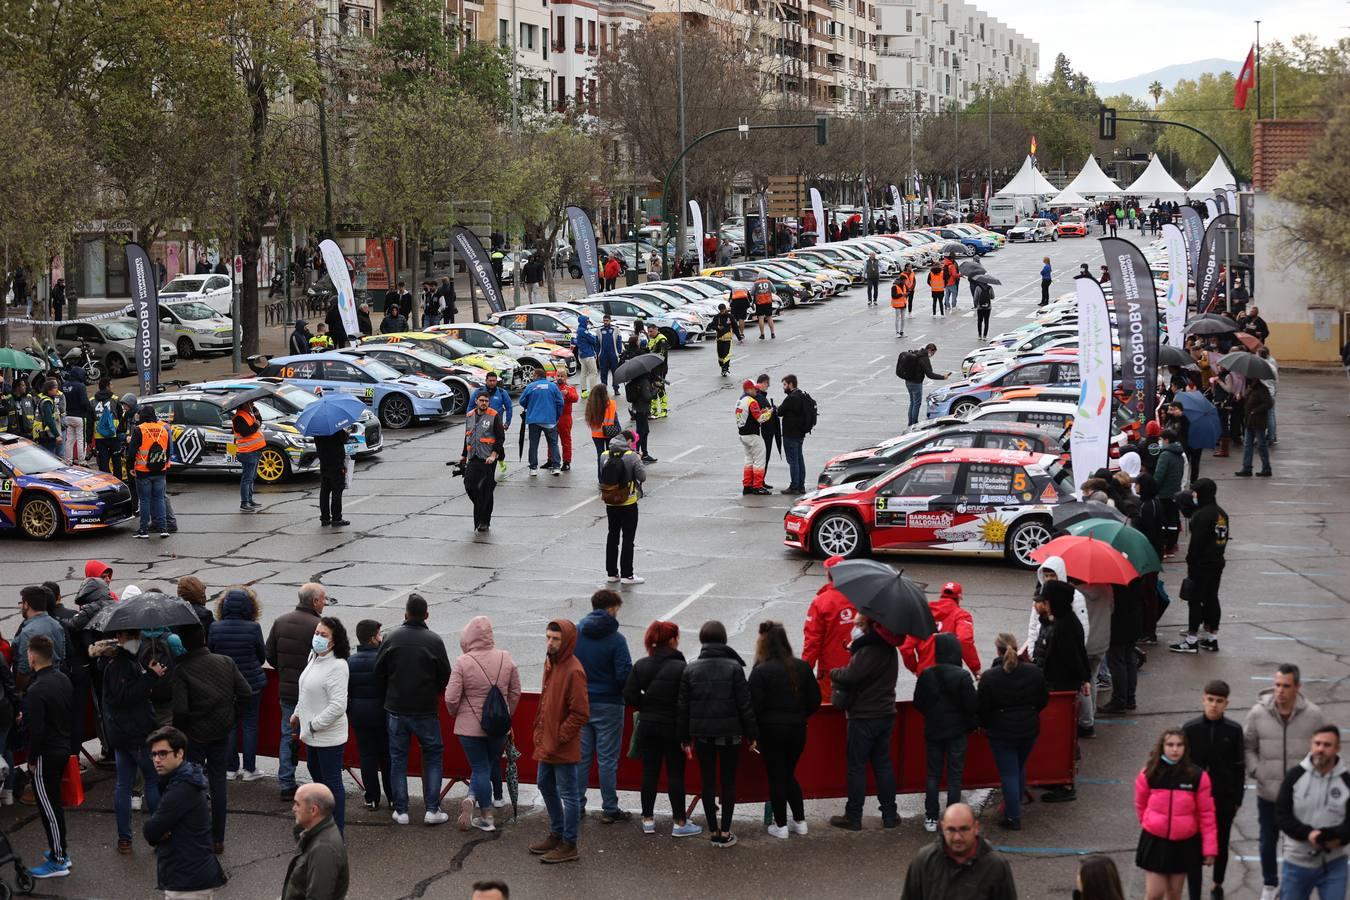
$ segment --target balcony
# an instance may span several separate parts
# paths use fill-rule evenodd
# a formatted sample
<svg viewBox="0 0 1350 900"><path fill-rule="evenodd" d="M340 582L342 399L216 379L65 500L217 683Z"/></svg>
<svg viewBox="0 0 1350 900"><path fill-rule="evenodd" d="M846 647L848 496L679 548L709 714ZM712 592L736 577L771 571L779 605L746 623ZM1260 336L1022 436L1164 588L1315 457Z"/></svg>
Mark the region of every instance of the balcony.
<svg viewBox="0 0 1350 900"><path fill-rule="evenodd" d="M586 45L583 43L577 43L574 47L575 53L580 54L585 54L586 50Z"/></svg>
<svg viewBox="0 0 1350 900"><path fill-rule="evenodd" d="M599 53L599 46L593 43L588 45L587 51L589 55L593 56L597 56Z"/></svg>

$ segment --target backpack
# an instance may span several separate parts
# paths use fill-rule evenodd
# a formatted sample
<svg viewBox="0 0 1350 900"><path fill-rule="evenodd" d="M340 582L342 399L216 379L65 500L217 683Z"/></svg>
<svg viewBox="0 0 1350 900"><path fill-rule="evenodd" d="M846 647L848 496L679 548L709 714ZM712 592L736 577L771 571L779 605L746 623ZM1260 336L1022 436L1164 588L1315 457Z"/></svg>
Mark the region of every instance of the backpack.
<svg viewBox="0 0 1350 900"><path fill-rule="evenodd" d="M605 504L611 506L625 505L632 495L632 482L627 477L626 467L622 461L627 452L609 450L599 473L600 495Z"/></svg>
<svg viewBox="0 0 1350 900"><path fill-rule="evenodd" d="M160 474L165 470L167 463L167 453L166 448L162 447L156 442L148 448L146 454L146 466L150 474Z"/></svg>
<svg viewBox="0 0 1350 900"><path fill-rule="evenodd" d="M117 434L114 410L115 399L100 400L95 404L96 418L95 431L96 437L102 439L115 438Z"/></svg>
<svg viewBox="0 0 1350 900"><path fill-rule="evenodd" d="M489 738L502 738L511 731L512 719L508 705L497 682L506 658L503 655L496 679L493 680L480 712L479 725ZM476 663L486 677L486 671L475 657L470 657Z"/></svg>
<svg viewBox="0 0 1350 900"><path fill-rule="evenodd" d="M818 422L818 409L816 401L805 391L799 391L801 398L801 428L803 435L810 433Z"/></svg>
<svg viewBox="0 0 1350 900"><path fill-rule="evenodd" d="M896 375L905 380L916 380L921 376L921 370L918 354L923 351L915 350L901 352L897 360Z"/></svg>

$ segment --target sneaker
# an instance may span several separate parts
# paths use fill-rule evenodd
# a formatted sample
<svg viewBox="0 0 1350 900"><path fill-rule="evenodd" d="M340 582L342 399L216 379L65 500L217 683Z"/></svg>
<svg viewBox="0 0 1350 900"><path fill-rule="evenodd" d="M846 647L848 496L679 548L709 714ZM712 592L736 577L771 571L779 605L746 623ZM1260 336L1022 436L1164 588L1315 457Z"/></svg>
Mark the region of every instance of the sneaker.
<svg viewBox="0 0 1350 900"><path fill-rule="evenodd" d="M380 805L380 800L372 800L366 799L364 803L366 809L374 811L379 809Z"/></svg>
<svg viewBox="0 0 1350 900"><path fill-rule="evenodd" d="M1256 473L1256 477L1273 477L1273 472L1269 470L1259 471Z"/></svg>
<svg viewBox="0 0 1350 900"><path fill-rule="evenodd" d="M143 800L142 795L132 794L130 808L134 811L140 811L143 806ZM8 803L3 805L9 805Z"/></svg>
<svg viewBox="0 0 1350 900"><path fill-rule="evenodd" d="M431 826L442 824L449 821L450 816L446 813L440 810L428 810L424 815L424 825Z"/></svg>
<svg viewBox="0 0 1350 900"><path fill-rule="evenodd" d="M862 831L862 826L860 821L849 817L845 815L836 815L829 818L828 823L830 826L851 831Z"/></svg>
<svg viewBox="0 0 1350 900"><path fill-rule="evenodd" d="M923 826L925 831L931 833L936 833L938 824L937 819L926 817Z"/></svg>
<svg viewBox="0 0 1350 900"><path fill-rule="evenodd" d="M246 513L252 513L256 511L254 508L246 504L241 504L239 508L241 512Z"/></svg>
<svg viewBox="0 0 1350 900"><path fill-rule="evenodd" d="M566 472L571 470L570 462L564 462L561 467L561 472Z"/></svg>
<svg viewBox="0 0 1350 900"><path fill-rule="evenodd" d="M227 771L227 780L239 780L242 776L243 770L239 769Z"/></svg>
<svg viewBox="0 0 1350 900"><path fill-rule="evenodd" d="M649 835L657 833L654 819L648 819L644 818L641 823L642 833Z"/></svg>
<svg viewBox="0 0 1350 900"><path fill-rule="evenodd" d="M493 832L496 830L494 821L493 820L477 816L473 816L470 821L472 828L486 832Z"/></svg>
<svg viewBox="0 0 1350 900"><path fill-rule="evenodd" d="M556 467L551 469L551 474L556 477L561 475L561 469Z"/></svg>
<svg viewBox="0 0 1350 900"><path fill-rule="evenodd" d="M40 879L58 878L70 876L70 867L67 865L53 862L49 860L44 860L42 864L30 870L29 873L33 878Z"/></svg>
<svg viewBox="0 0 1350 900"><path fill-rule="evenodd" d="M1182 653L1194 654L1198 652L1199 646L1198 642L1184 639L1178 642L1168 645L1168 649L1173 652Z"/></svg>
<svg viewBox="0 0 1350 900"><path fill-rule="evenodd" d="M471 821L474 816L476 807L474 800L470 797L464 797L461 806L461 810L456 820L459 830L464 831L468 831L471 826Z"/></svg>
<svg viewBox="0 0 1350 900"><path fill-rule="evenodd" d="M645 582L645 578L641 576L632 575L634 576L628 576L621 579L622 583L626 585L637 585Z"/></svg>
<svg viewBox="0 0 1350 900"><path fill-rule="evenodd" d="M645 464L650 465L658 462L658 459L649 455L645 455L641 457L641 461Z"/></svg>
<svg viewBox="0 0 1350 900"><path fill-rule="evenodd" d="M250 500L247 505L256 510L262 508L262 504L258 503L254 501Z"/></svg>
<svg viewBox="0 0 1350 900"><path fill-rule="evenodd" d="M340 519L332 522L332 527L343 527L347 526L351 524L349 520L344 519Z"/></svg>
<svg viewBox="0 0 1350 900"><path fill-rule="evenodd" d="M254 770L241 770L240 779L245 782L252 782L261 780L267 777L265 773L256 769Z"/></svg>
<svg viewBox="0 0 1350 900"><path fill-rule="evenodd" d="M724 849L729 848L738 843L738 839L734 833L728 832L719 835L713 836L711 840L714 846L719 849Z"/></svg>
<svg viewBox="0 0 1350 900"><path fill-rule="evenodd" d="M73 863L68 854L60 861L60 864L73 869ZM51 863L52 859L51 851L49 850L43 852L43 860Z"/></svg>
<svg viewBox="0 0 1350 900"><path fill-rule="evenodd" d="M132 841L129 839L119 839L117 843L117 852L121 855L131 855L133 851Z"/></svg>
<svg viewBox="0 0 1350 900"><path fill-rule="evenodd" d="M398 825L405 826L409 824L409 815L405 812L399 812L395 810L392 814L392 820Z"/></svg>
<svg viewBox="0 0 1350 900"><path fill-rule="evenodd" d="M1040 800L1047 803L1070 802L1076 800L1076 789L1070 786L1062 785L1050 789L1041 795Z"/></svg>
<svg viewBox="0 0 1350 900"><path fill-rule="evenodd" d="M607 583L617 583L620 581L620 577L617 575L607 575L605 579Z"/></svg>
<svg viewBox="0 0 1350 900"><path fill-rule="evenodd" d="M793 834L802 835L808 834L808 826L806 820L789 820L788 827Z"/></svg>
<svg viewBox="0 0 1350 900"><path fill-rule="evenodd" d="M495 798L492 804L494 808L500 809L509 806L509 801L504 798Z"/></svg>
<svg viewBox="0 0 1350 900"><path fill-rule="evenodd" d="M1279 888L1275 885L1264 885L1262 891L1261 900L1279 900Z"/></svg>
<svg viewBox="0 0 1350 900"><path fill-rule="evenodd" d="M601 824L612 824L631 820L632 816L631 812L623 810L616 810L612 812L602 811L600 818Z"/></svg>
<svg viewBox="0 0 1350 900"><path fill-rule="evenodd" d="M529 477L537 477L539 473L538 472L537 468L529 468Z"/></svg>
<svg viewBox="0 0 1350 900"><path fill-rule="evenodd" d="M782 840L787 840L789 837L789 831L786 825L782 826L771 824L766 829L768 834L773 837Z"/></svg>
<svg viewBox="0 0 1350 900"><path fill-rule="evenodd" d="M1135 641L1138 646L1153 646L1158 644L1158 639L1156 635L1142 637Z"/></svg>
<svg viewBox="0 0 1350 900"><path fill-rule="evenodd" d="M166 530L159 533L160 538L165 539L170 537L170 532Z"/></svg>
<svg viewBox="0 0 1350 900"><path fill-rule="evenodd" d="M691 821L681 825L673 827L671 833L671 837L683 837L694 836L702 833L702 827Z"/></svg>
<svg viewBox="0 0 1350 900"><path fill-rule="evenodd" d="M149 535L146 531L137 531L134 536L137 539L148 539Z"/></svg>
<svg viewBox="0 0 1350 900"><path fill-rule="evenodd" d="M544 854L541 858L541 862L545 864L555 864L576 861L579 857L577 849L575 844L560 840L557 846L552 850Z"/></svg>
<svg viewBox="0 0 1350 900"><path fill-rule="evenodd" d="M1209 639L1203 639L1199 641L1199 645L1200 649L1211 652L1219 652L1219 644L1217 639L1211 638Z"/></svg>
<svg viewBox="0 0 1350 900"><path fill-rule="evenodd" d="M1233 473L1235 477L1253 477L1253 472L1249 469L1241 469L1243 470L1238 470Z"/></svg>

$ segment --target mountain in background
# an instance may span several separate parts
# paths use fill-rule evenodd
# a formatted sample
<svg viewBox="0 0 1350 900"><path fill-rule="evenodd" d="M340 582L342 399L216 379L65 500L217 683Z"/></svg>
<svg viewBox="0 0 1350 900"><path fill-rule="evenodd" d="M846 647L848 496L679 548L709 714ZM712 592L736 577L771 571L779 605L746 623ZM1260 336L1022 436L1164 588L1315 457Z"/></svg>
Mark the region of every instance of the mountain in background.
<svg viewBox="0 0 1350 900"><path fill-rule="evenodd" d="M1098 96L1104 98L1124 94L1137 98L1152 105L1152 98L1148 93L1149 84L1157 80L1166 89L1171 89L1179 80L1194 79L1207 72L1216 73L1227 71L1236 74L1241 68L1243 62L1215 58L1173 65L1121 80L1109 82L1096 82L1095 86Z"/></svg>

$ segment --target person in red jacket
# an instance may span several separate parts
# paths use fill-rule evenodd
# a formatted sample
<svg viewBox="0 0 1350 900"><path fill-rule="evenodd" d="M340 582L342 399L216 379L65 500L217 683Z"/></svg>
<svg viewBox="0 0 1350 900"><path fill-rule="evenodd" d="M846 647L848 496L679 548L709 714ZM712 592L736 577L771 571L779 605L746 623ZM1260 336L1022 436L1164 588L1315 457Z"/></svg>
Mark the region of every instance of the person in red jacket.
<svg viewBox="0 0 1350 900"><path fill-rule="evenodd" d="M847 666L850 658L848 647L852 639L851 633L857 614L855 607L843 594L834 587L830 571L833 566L843 561L843 557L833 556L824 562L828 580L818 591L807 612L803 628L804 632L802 658L816 673L822 696L828 702L832 687L830 670Z"/></svg>
<svg viewBox="0 0 1350 900"><path fill-rule="evenodd" d="M939 599L929 604L937 627L937 633L923 640L910 636L906 637L900 648L903 664L916 676L936 663L934 645L937 634L952 633L957 637L961 645L963 661L978 680L981 670L981 664L974 637L973 620L971 613L960 606L963 593L962 585L956 582L949 582L943 585Z"/></svg>
<svg viewBox="0 0 1350 900"><path fill-rule="evenodd" d="M573 406L580 398L577 388L569 383L567 369L562 367L555 375L555 382L563 396L564 402L563 410L557 422L557 428L560 440L562 459L561 471L569 471L572 458L572 442ZM548 466L556 465L556 461L549 457Z"/></svg>
<svg viewBox="0 0 1350 900"><path fill-rule="evenodd" d="M1148 764L1136 777L1134 806L1142 828L1136 851L1136 865L1146 873L1147 897L1163 900L1181 900L1188 872L1199 863L1213 865L1218 849L1216 809L1208 773L1192 763L1183 730L1169 727L1159 738Z"/></svg>

